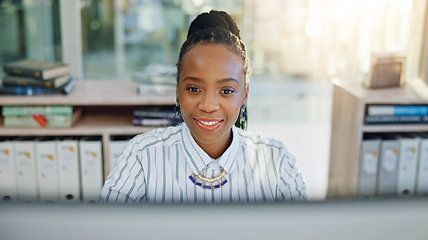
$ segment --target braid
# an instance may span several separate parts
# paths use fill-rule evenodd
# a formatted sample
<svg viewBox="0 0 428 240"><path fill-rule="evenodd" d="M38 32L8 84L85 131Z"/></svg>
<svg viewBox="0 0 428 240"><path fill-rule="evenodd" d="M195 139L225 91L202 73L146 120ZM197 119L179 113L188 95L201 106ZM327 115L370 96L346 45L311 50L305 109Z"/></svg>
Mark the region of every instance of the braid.
<svg viewBox="0 0 428 240"><path fill-rule="evenodd" d="M241 40L240 32L234 20L226 12L212 10L208 13L203 13L197 16L197 17L190 25L186 40L183 44L180 53L177 65L177 84L181 69L181 62L184 55L195 46L199 44L222 44L232 51L238 54L244 62L244 69L246 78L244 83L248 84L250 71L249 66L249 60L247 56L245 46Z"/></svg>

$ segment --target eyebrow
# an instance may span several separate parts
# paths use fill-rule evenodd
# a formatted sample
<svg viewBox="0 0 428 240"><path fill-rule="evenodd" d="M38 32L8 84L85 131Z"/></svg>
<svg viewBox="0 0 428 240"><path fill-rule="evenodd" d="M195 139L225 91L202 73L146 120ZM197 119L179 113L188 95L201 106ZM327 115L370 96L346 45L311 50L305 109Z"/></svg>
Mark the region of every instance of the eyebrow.
<svg viewBox="0 0 428 240"><path fill-rule="evenodd" d="M223 78L225 79L221 79L216 82L218 83L222 83L232 81L238 83L240 82L237 79L233 78ZM188 76L183 79L183 82L187 80L191 80L199 82L204 82L204 80L196 77Z"/></svg>

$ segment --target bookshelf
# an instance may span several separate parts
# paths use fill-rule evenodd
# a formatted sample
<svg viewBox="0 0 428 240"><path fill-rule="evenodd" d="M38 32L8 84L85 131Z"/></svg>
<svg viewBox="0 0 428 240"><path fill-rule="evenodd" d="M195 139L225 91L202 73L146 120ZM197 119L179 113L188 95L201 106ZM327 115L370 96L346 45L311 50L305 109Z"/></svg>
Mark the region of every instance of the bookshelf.
<svg viewBox="0 0 428 240"><path fill-rule="evenodd" d="M54 128L16 128L4 127L2 119L0 119L0 137L37 136L97 136L101 137L103 149L103 169L104 179L110 171L109 160L109 145L111 137L122 135L135 135L149 131L153 129L149 127L138 127L132 125L133 109L139 106L166 105L175 105L175 95L161 95L157 94L141 96L137 94L137 89L138 83L130 81L78 81L73 91L68 95L8 96L0 96L0 107L8 105L69 105L83 108L83 115L74 127L66 129Z"/></svg>
<svg viewBox="0 0 428 240"><path fill-rule="evenodd" d="M428 87L420 78L412 81L407 82L403 88L373 89L366 89L357 82L348 82L337 80L333 80L333 100L331 132L330 155L329 177L327 198L351 198L356 196L357 185L360 154L360 150L364 133L428 132L428 124L388 125L364 125L364 119L367 105L372 104L399 104L403 105L412 104L428 104Z"/></svg>

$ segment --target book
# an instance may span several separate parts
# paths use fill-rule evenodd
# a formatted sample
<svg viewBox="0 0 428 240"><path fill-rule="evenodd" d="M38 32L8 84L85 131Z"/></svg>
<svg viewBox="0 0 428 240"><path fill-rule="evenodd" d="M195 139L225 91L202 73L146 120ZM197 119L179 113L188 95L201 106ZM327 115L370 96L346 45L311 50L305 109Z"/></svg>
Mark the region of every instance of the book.
<svg viewBox="0 0 428 240"><path fill-rule="evenodd" d="M36 106L13 105L8 105L10 106L3 106L2 111L2 115L5 116L17 116L38 115L63 115L68 116L72 115L73 111L73 106L58 105Z"/></svg>
<svg viewBox="0 0 428 240"><path fill-rule="evenodd" d="M49 79L68 74L69 73L69 69L68 65L60 62L55 62L41 61L28 59L26 60L18 61L4 64L3 68L4 72L13 75L29 76L34 77L40 79Z"/></svg>
<svg viewBox="0 0 428 240"><path fill-rule="evenodd" d="M156 118L134 118L132 121L133 125L136 126L166 126L173 125L173 121L172 119Z"/></svg>
<svg viewBox="0 0 428 240"><path fill-rule="evenodd" d="M152 64L139 71L134 72L131 78L134 81L144 84L168 85L172 85L175 89L176 83L176 73L177 71L175 66L173 65L160 65Z"/></svg>
<svg viewBox="0 0 428 240"><path fill-rule="evenodd" d="M158 107L138 108L134 109L133 114L135 118L166 118L173 119L175 115L174 106L158 106Z"/></svg>
<svg viewBox="0 0 428 240"><path fill-rule="evenodd" d="M367 107L367 111L368 115L373 116L385 115L396 116L427 116L428 114L428 105L370 105Z"/></svg>
<svg viewBox="0 0 428 240"><path fill-rule="evenodd" d="M74 89L75 83L74 79L69 77L69 81L63 85L57 88L49 88L38 86L34 86L30 85L24 86L17 85L13 86L9 85L0 85L0 95L43 95L64 94L68 94Z"/></svg>
<svg viewBox="0 0 428 240"><path fill-rule="evenodd" d="M397 124L427 124L428 122L428 116L399 116L383 115L381 116L367 116L365 117L365 121L366 125L378 125Z"/></svg>
<svg viewBox="0 0 428 240"><path fill-rule="evenodd" d="M70 128L75 125L80 118L82 114L82 108L76 108L73 112L73 114L69 116L63 115L43 115L11 116L4 116L4 127L18 127L41 128Z"/></svg>
<svg viewBox="0 0 428 240"><path fill-rule="evenodd" d="M45 88L58 88L68 82L70 77L69 75L60 76L55 78L43 80L41 80L37 78L25 76L13 75L8 75L10 76L5 76L2 81L3 86L37 86Z"/></svg>
<svg viewBox="0 0 428 240"><path fill-rule="evenodd" d="M139 83L138 87L137 88L137 93L138 95L157 94L175 94L176 92L176 87L177 86L173 85L150 83Z"/></svg>

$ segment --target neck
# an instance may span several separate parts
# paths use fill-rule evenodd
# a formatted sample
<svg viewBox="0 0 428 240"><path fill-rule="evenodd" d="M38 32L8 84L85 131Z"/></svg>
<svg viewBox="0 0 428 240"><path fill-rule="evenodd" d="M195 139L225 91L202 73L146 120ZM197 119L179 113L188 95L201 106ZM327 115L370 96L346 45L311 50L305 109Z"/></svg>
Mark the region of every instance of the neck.
<svg viewBox="0 0 428 240"><path fill-rule="evenodd" d="M230 130L230 132L228 136L226 136L219 141L214 143L206 143L200 142L194 138L196 142L211 158L216 159L220 157L227 149L230 145L232 141L233 137L232 130Z"/></svg>

